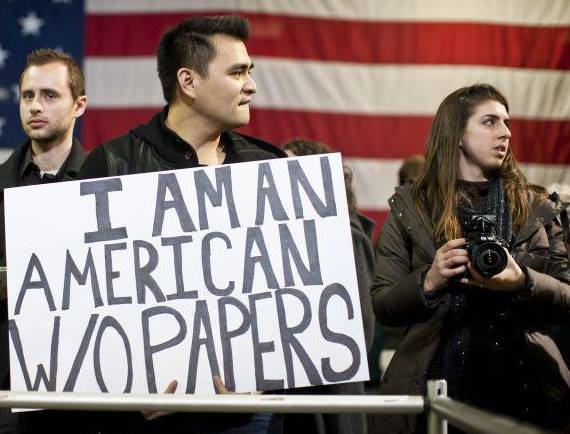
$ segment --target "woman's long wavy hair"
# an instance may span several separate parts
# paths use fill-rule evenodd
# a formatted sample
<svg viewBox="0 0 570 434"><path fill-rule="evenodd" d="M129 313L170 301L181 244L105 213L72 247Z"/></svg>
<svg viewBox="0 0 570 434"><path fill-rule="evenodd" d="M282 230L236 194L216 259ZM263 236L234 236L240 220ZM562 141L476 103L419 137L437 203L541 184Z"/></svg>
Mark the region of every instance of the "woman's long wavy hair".
<svg viewBox="0 0 570 434"><path fill-rule="evenodd" d="M414 186L413 192L416 209L427 211L435 231L435 239L440 243L463 236L457 213L459 203L465 199L465 194L458 186L458 173L460 150L459 144L462 138L468 119L480 104L490 100L496 101L503 105L508 113L509 107L505 97L495 88L488 84L475 84L455 91L445 98L437 110L427 142L428 147L425 166ZM513 229L516 233L528 217L530 210L528 195L529 186L525 177L520 170L509 145L504 161L497 174L504 180L505 193L508 201L512 206Z"/></svg>

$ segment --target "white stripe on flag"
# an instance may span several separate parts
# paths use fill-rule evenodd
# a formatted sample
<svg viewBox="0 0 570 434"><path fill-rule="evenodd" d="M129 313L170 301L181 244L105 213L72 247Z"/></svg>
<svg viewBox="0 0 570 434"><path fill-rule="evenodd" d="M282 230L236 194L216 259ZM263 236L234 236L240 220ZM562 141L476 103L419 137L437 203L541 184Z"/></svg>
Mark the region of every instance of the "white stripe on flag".
<svg viewBox="0 0 570 434"><path fill-rule="evenodd" d="M570 26L570 3L566 0L501 0L404 0L262 0L86 0L86 9L89 14L151 13L227 11L277 14L297 16L306 16L346 20L371 21L415 21L438 22L443 21L474 22L504 24Z"/></svg>
<svg viewBox="0 0 570 434"><path fill-rule="evenodd" d="M570 188L570 170L568 165L552 165L529 163L521 164L521 168L530 183L540 185L547 188L553 184L559 184L565 188Z"/></svg>
<svg viewBox="0 0 570 434"><path fill-rule="evenodd" d="M353 187L355 195L357 199L357 206L362 209L379 210L388 209L388 199L394 192L394 188L398 183L398 172L403 160L387 160L356 158L343 158L343 162L351 168L353 172Z"/></svg>
<svg viewBox="0 0 570 434"><path fill-rule="evenodd" d="M512 116L523 118L557 120L570 118L570 98L561 98L560 95L570 95L570 74L564 71L475 66L366 65L330 62L300 61L258 57L254 59L256 66L254 76L259 92L254 98L254 106L264 108L362 114L432 115L444 97L457 88L477 82L488 82L495 85L505 93L510 103ZM87 86L90 107L158 107L164 103L156 71L155 59L149 57L127 58L97 58L86 58L85 66Z"/></svg>
<svg viewBox="0 0 570 434"><path fill-rule="evenodd" d="M106 108L131 107L135 108L144 107L161 107L164 103L160 82L156 70L156 59L149 57L107 58L102 57L88 58L84 62L84 68L86 83L86 92L89 97L89 108Z"/></svg>

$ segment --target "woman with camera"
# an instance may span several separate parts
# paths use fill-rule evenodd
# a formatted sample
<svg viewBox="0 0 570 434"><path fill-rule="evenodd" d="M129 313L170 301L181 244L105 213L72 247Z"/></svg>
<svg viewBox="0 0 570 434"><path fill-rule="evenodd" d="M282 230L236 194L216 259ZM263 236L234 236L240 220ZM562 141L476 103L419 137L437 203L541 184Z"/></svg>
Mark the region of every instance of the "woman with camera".
<svg viewBox="0 0 570 434"><path fill-rule="evenodd" d="M544 189L529 185L517 165L510 146L511 135L507 101L499 91L487 84L477 84L454 91L438 107L428 140L425 169L413 185L398 187L390 200L391 213L383 228L379 244L375 280L372 290L375 313L381 323L387 326L407 326L407 332L382 381L381 394L425 394L427 379L447 379L449 396L460 401L544 426L559 427L566 425L570 416L570 373L548 332L549 324L570 322L570 270L559 218L560 204L548 197ZM386 433L424 432L425 422L412 415L384 415L382 423Z"/></svg>

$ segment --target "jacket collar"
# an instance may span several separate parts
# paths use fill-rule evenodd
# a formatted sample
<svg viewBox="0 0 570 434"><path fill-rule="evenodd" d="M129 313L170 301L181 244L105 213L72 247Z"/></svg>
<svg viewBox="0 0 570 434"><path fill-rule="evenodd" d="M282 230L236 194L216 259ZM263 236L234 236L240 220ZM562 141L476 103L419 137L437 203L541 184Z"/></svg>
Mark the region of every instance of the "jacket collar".
<svg viewBox="0 0 570 434"><path fill-rule="evenodd" d="M0 188L4 189L10 187L17 186L19 181L18 172L29 146L29 141L22 144L15 149L4 163L0 167Z"/></svg>
<svg viewBox="0 0 570 434"><path fill-rule="evenodd" d="M86 151L83 148L78 139L74 138L73 139L72 147L70 153L62 166L58 172L58 177L60 181L72 180L77 179L78 174L81 167L87 155Z"/></svg>
<svg viewBox="0 0 570 434"><path fill-rule="evenodd" d="M174 167L180 168L187 167L196 167L198 163L198 158L193 147L167 126L165 121L168 114L168 106L165 106L162 111L155 114L147 124L143 124L131 130L131 134L150 144L162 159ZM226 157L223 164L287 156L282 150L267 142L231 131L221 133L220 142L225 149Z"/></svg>
<svg viewBox="0 0 570 434"><path fill-rule="evenodd" d="M10 156L0 167L0 188L6 188L20 185L21 178L24 170L27 165L26 160L30 152L30 141L29 139L14 150ZM76 179L80 168L87 154L77 139L73 138L72 146L68 156L59 170L57 176L60 181ZM29 158L31 162L31 156Z"/></svg>

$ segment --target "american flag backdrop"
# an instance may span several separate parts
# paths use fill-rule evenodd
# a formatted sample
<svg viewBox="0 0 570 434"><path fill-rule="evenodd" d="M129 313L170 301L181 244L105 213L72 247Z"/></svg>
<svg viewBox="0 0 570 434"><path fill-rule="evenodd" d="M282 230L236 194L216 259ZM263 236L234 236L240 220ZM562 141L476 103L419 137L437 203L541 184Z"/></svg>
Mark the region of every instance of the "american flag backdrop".
<svg viewBox="0 0 570 434"><path fill-rule="evenodd" d="M251 122L243 131L278 144L297 137L319 140L342 152L347 163L353 168L355 188L360 208L381 222L387 211L387 199L393 190L402 159L425 150L424 142L434 113L444 96L459 87L483 81L496 85L506 94L511 106L513 145L516 155L531 181L546 186L558 184L558 189L570 188L570 0L84 0L0 0L0 146L11 149L22 140L17 111L17 81L27 52L36 47L47 46L62 48L84 62L89 103L79 136L88 149L147 120L163 103L154 58L156 43L164 30L186 17L197 14L239 13L248 18L253 28L248 48L256 66L253 74L259 90L254 99Z"/></svg>

